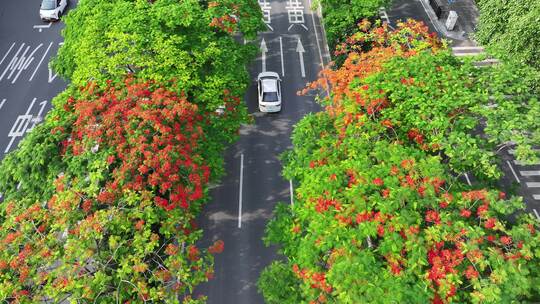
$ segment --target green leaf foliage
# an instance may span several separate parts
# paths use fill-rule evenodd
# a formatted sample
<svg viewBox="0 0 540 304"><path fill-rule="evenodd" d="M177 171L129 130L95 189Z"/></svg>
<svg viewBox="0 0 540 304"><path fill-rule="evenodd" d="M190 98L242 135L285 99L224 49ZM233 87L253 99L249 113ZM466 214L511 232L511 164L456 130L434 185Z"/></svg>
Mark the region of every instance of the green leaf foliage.
<svg viewBox="0 0 540 304"><path fill-rule="evenodd" d="M322 6L323 18L329 46L332 50L339 44L343 42L347 37L356 32L358 23L363 19L368 18L373 20L378 18L379 10L380 7L388 7L392 0L349 0L345 1L341 0L320 0L319 2Z"/></svg>
<svg viewBox="0 0 540 304"><path fill-rule="evenodd" d="M494 55L499 58L507 61L524 63L536 69L540 69L540 51L537 46L540 45L540 2L533 0L483 0L478 3L480 11L480 15L477 33L475 35L481 43L487 45L489 51Z"/></svg>
<svg viewBox="0 0 540 304"><path fill-rule="evenodd" d="M537 128L532 118L537 113L536 98L509 71L523 76L526 68L519 66L476 69L470 61L459 61L420 23L407 21L391 32L386 26L369 29L370 25L364 22L366 30L351 36L342 50L347 57L339 68L322 72L323 77L309 88L325 87L328 82L331 93L323 102L325 111L307 116L296 125L292 137L294 148L283 155L284 175L297 183L294 205L277 205L274 217L267 226L266 243L279 245L285 260L267 268L259 280L259 287L268 302L282 299L282 289L293 290L298 303L519 303L539 301L540 293L536 285L540 282L540 236L537 223L530 214L525 213L521 197L510 197L480 180L473 188L464 184L457 173L467 171L489 178L498 177L498 169L494 149L499 144L520 138L529 145L537 144L535 132L527 132L526 128ZM510 117L527 121L526 127L505 119ZM278 279L288 282L280 289L274 288ZM287 266L297 280L289 279ZM529 83L531 78L525 77L524 82Z"/></svg>

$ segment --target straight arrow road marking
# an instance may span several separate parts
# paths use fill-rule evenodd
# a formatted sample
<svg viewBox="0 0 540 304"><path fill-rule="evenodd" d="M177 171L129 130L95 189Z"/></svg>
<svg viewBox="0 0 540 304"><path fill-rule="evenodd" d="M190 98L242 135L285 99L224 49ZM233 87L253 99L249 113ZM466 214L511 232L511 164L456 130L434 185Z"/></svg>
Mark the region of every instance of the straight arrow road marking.
<svg viewBox="0 0 540 304"><path fill-rule="evenodd" d="M283 77L285 73L284 72L284 62L283 49L282 38L281 36L279 37L280 45L281 62L282 74Z"/></svg>
<svg viewBox="0 0 540 304"><path fill-rule="evenodd" d="M303 54L305 51L301 42L301 41L300 37L298 37L297 48L296 46L296 51L299 55L299 57L301 68L301 73L303 78L305 78L305 70Z"/></svg>
<svg viewBox="0 0 540 304"><path fill-rule="evenodd" d="M268 51L264 38L263 37L260 45L260 49L262 53L262 72L266 72L266 54Z"/></svg>
<svg viewBox="0 0 540 304"><path fill-rule="evenodd" d="M241 156L240 171L239 191L239 203L238 222L238 228L241 228L242 218L242 214L243 186L243 177L244 159L244 155L242 152Z"/></svg>

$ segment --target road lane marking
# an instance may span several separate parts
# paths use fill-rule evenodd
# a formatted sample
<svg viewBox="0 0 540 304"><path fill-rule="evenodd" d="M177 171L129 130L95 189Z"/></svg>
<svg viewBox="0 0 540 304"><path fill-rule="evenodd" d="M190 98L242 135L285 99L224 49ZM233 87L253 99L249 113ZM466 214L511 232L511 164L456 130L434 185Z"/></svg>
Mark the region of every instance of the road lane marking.
<svg viewBox="0 0 540 304"><path fill-rule="evenodd" d="M533 197L534 200L540 200L540 194L534 194Z"/></svg>
<svg viewBox="0 0 540 304"><path fill-rule="evenodd" d="M540 170L532 170L530 171L519 171L522 176L540 176Z"/></svg>
<svg viewBox="0 0 540 304"><path fill-rule="evenodd" d="M511 170L511 173L512 171L514 177L518 183L521 183L514 169L509 161L508 160L506 161Z"/></svg>
<svg viewBox="0 0 540 304"><path fill-rule="evenodd" d="M294 205L294 192L292 180L289 180L290 190L290 200L291 206Z"/></svg>
<svg viewBox="0 0 540 304"><path fill-rule="evenodd" d="M3 107L7 99L3 98L1 102L0 103L0 109Z"/></svg>
<svg viewBox="0 0 540 304"><path fill-rule="evenodd" d="M315 21L314 12L311 12L311 17L315 34L316 38L316 42L318 50L321 68L322 69L324 69L325 62L324 64L321 48L317 29ZM327 96L329 97L330 95L329 86L327 78L325 76L326 88ZM311 8L312 6L311 0L308 0L309 7ZM320 20L318 21L320 21L322 26L322 22L324 21Z"/></svg>
<svg viewBox="0 0 540 304"><path fill-rule="evenodd" d="M516 150L512 149L510 149L509 148L508 153L514 155L516 154ZM530 149L535 152L540 152L540 149Z"/></svg>
<svg viewBox="0 0 540 304"><path fill-rule="evenodd" d="M540 165L540 162L535 162L531 163L523 162L516 160L512 161L517 165L524 166L536 165Z"/></svg>
<svg viewBox="0 0 540 304"><path fill-rule="evenodd" d="M266 72L266 52L268 52L268 50L263 36L260 46L260 48L262 55L262 72Z"/></svg>
<svg viewBox="0 0 540 304"><path fill-rule="evenodd" d="M12 67L17 61L18 57L17 57L22 49L24 48L25 43L22 43L21 45L8 65L5 69L4 72L0 76L0 80L1 82L3 78L9 69L12 69ZM8 76L8 80L9 78L11 76Z"/></svg>
<svg viewBox="0 0 540 304"><path fill-rule="evenodd" d="M298 37L296 51L298 53L301 66L301 74L304 79L305 77L305 70L303 52L304 54L305 50L302 45L300 37Z"/></svg>
<svg viewBox="0 0 540 304"><path fill-rule="evenodd" d="M322 53L319 40L318 32L317 30L313 12L311 13L311 17L315 34L316 38L318 51L319 55L320 62L321 64L321 68L324 68L324 63L322 55ZM309 6L310 7L312 7L311 0L308 0Z"/></svg>
<svg viewBox="0 0 540 304"><path fill-rule="evenodd" d="M49 22L49 24L47 25L34 25L33 27L34 29L38 29L39 32L42 32L43 29L47 28L47 29L51 27L52 23L53 22Z"/></svg>
<svg viewBox="0 0 540 304"><path fill-rule="evenodd" d="M0 59L0 66L9 54L15 45L15 42L14 42L5 54L2 59L1 61Z"/></svg>
<svg viewBox="0 0 540 304"><path fill-rule="evenodd" d="M33 79L36 73L39 68L45 57L48 53L53 43L54 42L51 42L45 52L35 69L30 78L29 77L29 81L30 83ZM50 72L50 69L49 70ZM50 84L50 81L49 82Z"/></svg>
<svg viewBox="0 0 540 304"><path fill-rule="evenodd" d="M382 19L386 21L389 26L390 26L390 21L386 11L384 7L380 7L379 10L379 14L381 18Z"/></svg>
<svg viewBox="0 0 540 304"><path fill-rule="evenodd" d="M533 209L533 211L537 219L540 221L540 216L537 210L535 209Z"/></svg>
<svg viewBox="0 0 540 304"><path fill-rule="evenodd" d="M472 184L469 178L467 173L464 173L464 175L469 186L472 186Z"/></svg>
<svg viewBox="0 0 540 304"><path fill-rule="evenodd" d="M285 75L284 62L283 47L282 38L281 36L279 37L280 47L281 60L282 76L284 76Z"/></svg>
<svg viewBox="0 0 540 304"><path fill-rule="evenodd" d="M242 210L243 190L243 177L244 159L244 155L242 152L241 157L240 172L239 191L239 202L238 221L238 228L241 228L242 218Z"/></svg>
<svg viewBox="0 0 540 304"><path fill-rule="evenodd" d="M527 181L526 186L529 188L540 188L540 182L528 182Z"/></svg>

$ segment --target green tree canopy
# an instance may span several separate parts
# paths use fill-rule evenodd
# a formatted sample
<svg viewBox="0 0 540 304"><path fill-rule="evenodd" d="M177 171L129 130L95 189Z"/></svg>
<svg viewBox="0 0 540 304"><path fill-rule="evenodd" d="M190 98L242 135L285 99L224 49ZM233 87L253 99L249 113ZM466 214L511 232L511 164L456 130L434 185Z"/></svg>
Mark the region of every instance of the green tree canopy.
<svg viewBox="0 0 540 304"><path fill-rule="evenodd" d="M509 61L516 61L527 64L540 71L540 50L538 47L540 44L540 2L535 0L482 0L478 2L480 13L478 28L476 36L481 43L487 45L488 50L498 58Z"/></svg>
<svg viewBox="0 0 540 304"><path fill-rule="evenodd" d="M194 0L181 1L171 0L160 0L151 2L146 0L116 0L112 1L94 0L81 0L77 8L65 17L66 28L63 32L65 41L53 63L54 69L73 83L80 86L91 80L102 84L108 79L117 80L129 72L136 73L139 78L161 81L175 80L179 90L191 97L197 96L195 102L215 110L219 105L224 88L237 96L244 91L248 77L245 62L255 54L256 50L254 46L236 42L232 35L238 33L249 39L254 38L258 30L262 29L261 12L256 1L248 0L239 1L221 0L207 2Z"/></svg>
<svg viewBox="0 0 540 304"><path fill-rule="evenodd" d="M498 177L493 149L498 144L521 136L534 140L521 126L504 121L504 115L515 116L528 121L538 113L538 101L512 80L503 68L478 69L470 62L457 60L434 35L427 33L427 27L410 20L391 32L386 26L371 28L367 21L360 24L363 31L353 34L339 50L347 56L340 68L323 72L323 77L309 88L329 87L332 95L322 101L326 111L307 116L298 123L293 134L294 149L284 155L284 175L298 183L293 206L280 205L268 226L266 242L280 244L286 260L272 265L261 275L259 288L269 303L289 303L281 290L296 290L294 296L302 302L327 303L509 303L513 301L538 300L540 293L535 285L540 279L540 239L536 223L530 214L524 214L521 198L508 198L505 193L478 183L474 189L462 183L456 173L467 171L490 178ZM508 216L515 213L520 214L514 222L508 222ZM287 285L276 289L273 280Z"/></svg>

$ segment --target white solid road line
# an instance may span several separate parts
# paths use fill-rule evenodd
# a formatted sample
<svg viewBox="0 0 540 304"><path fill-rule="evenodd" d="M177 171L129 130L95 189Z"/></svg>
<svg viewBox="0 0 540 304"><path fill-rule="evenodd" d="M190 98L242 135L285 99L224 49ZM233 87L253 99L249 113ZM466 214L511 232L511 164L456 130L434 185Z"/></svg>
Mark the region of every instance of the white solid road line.
<svg viewBox="0 0 540 304"><path fill-rule="evenodd" d="M300 36L299 38L298 36L296 51L298 53L301 67L301 74L304 79L306 75L305 72L304 59L303 54L305 51L301 42Z"/></svg>
<svg viewBox="0 0 540 304"><path fill-rule="evenodd" d="M511 170L511 173L512 171L514 177L518 183L521 183L514 169L509 161L506 161Z"/></svg>
<svg viewBox="0 0 540 304"><path fill-rule="evenodd" d="M533 197L534 200L540 200L540 194L534 194Z"/></svg>
<svg viewBox="0 0 540 304"><path fill-rule="evenodd" d="M242 210L243 190L243 177L244 159L244 155L242 152L241 156L240 171L239 190L239 202L238 221L238 228L241 228L242 218Z"/></svg>
<svg viewBox="0 0 540 304"><path fill-rule="evenodd" d="M522 176L540 176L540 170L532 170L530 171L519 171Z"/></svg>
<svg viewBox="0 0 540 304"><path fill-rule="evenodd" d="M537 210L535 209L533 209L533 211L537 219L540 221L540 216Z"/></svg>
<svg viewBox="0 0 540 304"><path fill-rule="evenodd" d="M284 64L283 45L282 41L282 37L281 36L279 37L280 47L281 61L282 75L284 78L285 73Z"/></svg>
<svg viewBox="0 0 540 304"><path fill-rule="evenodd" d="M315 33L317 45L319 56L321 67L322 68L324 68L324 63L321 49L320 44L319 38L316 25L314 18L314 12L310 13L313 25L313 28ZM309 7L311 8L312 6L311 0L308 0Z"/></svg>
<svg viewBox="0 0 540 304"><path fill-rule="evenodd" d="M29 77L29 81L30 83L33 79L36 73L39 68L45 57L48 53L50 49L53 44L53 42L51 42L45 52L35 69L30 78ZM49 68L49 72L50 74L50 70ZM49 81L49 82L50 83L52 81ZM50 79L50 77L48 78Z"/></svg>
<svg viewBox="0 0 540 304"><path fill-rule="evenodd" d="M464 173L464 175L469 186L472 186L472 184L469 178L467 173Z"/></svg>
<svg viewBox="0 0 540 304"><path fill-rule="evenodd" d="M526 185L527 187L532 188L540 188L540 182L527 182Z"/></svg>
<svg viewBox="0 0 540 304"><path fill-rule="evenodd" d="M264 37L263 37L260 45L260 49L262 54L262 72L266 72L266 54L268 51Z"/></svg>
<svg viewBox="0 0 540 304"><path fill-rule="evenodd" d="M13 48L15 46L15 42L14 42L5 54L2 59L1 61L0 59L0 65L2 64Z"/></svg>
<svg viewBox="0 0 540 304"><path fill-rule="evenodd" d="M311 17L315 34L316 38L316 42L318 50L320 61L321 69L324 69L325 62L324 64L321 48L318 34L314 18L314 12L311 12ZM325 80L327 87L326 89L327 97L331 97L330 96L329 84L327 79L325 76ZM311 0L308 0L309 7L311 8L312 6ZM321 25L324 31L324 24L320 19ZM328 46L329 45L325 45L328 52L329 54ZM321 5L319 2L319 9ZM329 55L328 53L328 57L330 57ZM321 12L321 10L318 11Z"/></svg>
<svg viewBox="0 0 540 304"><path fill-rule="evenodd" d="M292 180L289 180L290 188L290 201L291 205L294 205L294 193Z"/></svg>

